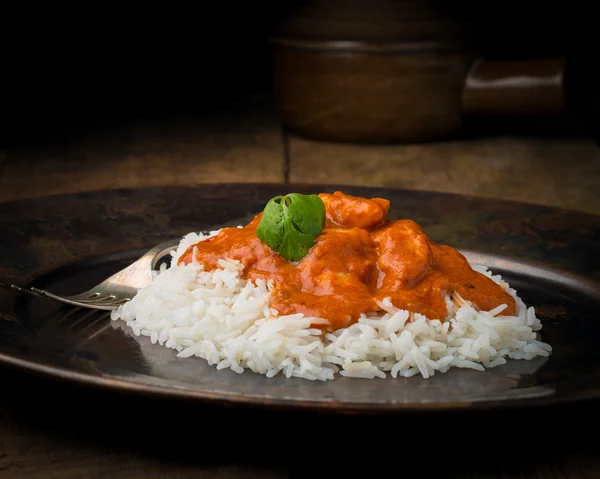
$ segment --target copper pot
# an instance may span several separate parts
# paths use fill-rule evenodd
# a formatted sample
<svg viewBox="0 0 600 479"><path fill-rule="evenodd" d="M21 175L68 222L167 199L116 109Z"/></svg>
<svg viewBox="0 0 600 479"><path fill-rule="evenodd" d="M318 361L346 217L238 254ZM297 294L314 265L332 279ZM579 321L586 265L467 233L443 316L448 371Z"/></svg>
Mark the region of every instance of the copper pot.
<svg viewBox="0 0 600 479"><path fill-rule="evenodd" d="M503 114L551 113L564 111L563 95L564 57L511 61L490 61L478 56L469 38L469 29L461 19L448 14L441 3L431 1L356 1L322 0L311 3L285 20L271 40L275 91L282 122L290 131L316 139L370 143L375 142L415 142L433 140L451 135L460 130L466 116L479 113Z"/></svg>

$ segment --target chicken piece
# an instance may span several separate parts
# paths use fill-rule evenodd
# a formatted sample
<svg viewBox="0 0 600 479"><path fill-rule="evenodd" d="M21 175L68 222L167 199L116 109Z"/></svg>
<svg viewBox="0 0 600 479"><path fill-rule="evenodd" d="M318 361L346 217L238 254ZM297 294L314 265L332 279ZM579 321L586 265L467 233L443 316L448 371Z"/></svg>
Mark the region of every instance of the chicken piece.
<svg viewBox="0 0 600 479"><path fill-rule="evenodd" d="M390 201L380 198L376 198L368 199L344 194L341 192L337 191L332 194L324 193L318 195L325 204L327 223L326 227L339 226L349 228L356 227L366 229L370 229L382 224L385 220L390 205Z"/></svg>
<svg viewBox="0 0 600 479"><path fill-rule="evenodd" d="M330 288L326 285L336 284L346 288L349 282L367 283L375 270L377 256L369 234L366 230L358 228L345 229L338 228L336 229L325 229L310 252L301 262L299 266L303 280L303 286L306 291L313 292ZM331 294L322 292L314 294Z"/></svg>
<svg viewBox="0 0 600 479"><path fill-rule="evenodd" d="M433 263L433 256L429 239L422 229L412 220L399 220L391 223L372 233L372 239L376 246L379 256L378 265L380 273L377 283L377 289L383 289L389 291L414 288L428 273Z"/></svg>

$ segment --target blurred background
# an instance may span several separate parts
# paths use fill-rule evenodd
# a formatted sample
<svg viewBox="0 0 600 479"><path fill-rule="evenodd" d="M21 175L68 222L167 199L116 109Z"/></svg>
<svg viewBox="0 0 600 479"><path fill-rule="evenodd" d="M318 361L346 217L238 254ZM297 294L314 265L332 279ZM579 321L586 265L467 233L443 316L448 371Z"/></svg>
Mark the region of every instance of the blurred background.
<svg viewBox="0 0 600 479"><path fill-rule="evenodd" d="M213 182L271 182L357 184L423 189L506 198L599 212L598 185L600 174L597 79L591 12L577 2L504 2L384 0L295 0L287 2L208 2L196 7L127 9L46 7L22 11L4 7L2 126L0 140L0 201L107 188L199 184Z"/></svg>

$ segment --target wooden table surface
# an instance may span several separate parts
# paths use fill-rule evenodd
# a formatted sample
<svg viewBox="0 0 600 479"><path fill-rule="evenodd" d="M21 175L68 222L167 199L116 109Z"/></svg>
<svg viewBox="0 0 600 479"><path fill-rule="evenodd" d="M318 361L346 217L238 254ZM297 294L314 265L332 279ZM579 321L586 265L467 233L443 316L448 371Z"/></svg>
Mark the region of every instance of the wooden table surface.
<svg viewBox="0 0 600 479"><path fill-rule="evenodd" d="M600 213L600 148L589 138L564 135L526 136L505 135L413 145L369 146L310 141L282 131L275 108L261 99L224 114L202 117L177 117L169 121L147 123L133 122L111 127L82 129L79 133L59 136L33 143L24 141L4 150L0 149L0 201L111 188L169 185L189 185L217 182L276 182L370 185L449 192L510 199Z"/></svg>
<svg viewBox="0 0 600 479"><path fill-rule="evenodd" d="M238 478L320 477L321 473L336 477L370 463L353 455L359 448L397 473L402 461L421 465L424 477L522 478L569 478L600 477L599 439L584 440L580 432L589 429L594 437L598 403L511 413L445 417L431 415L365 421L354 417L329 418L271 414L261 412L172 405L74 388L2 369L0 379L0 478L176 478L199 477ZM204 118L180 118L166 122L124 124L117 127L82 131L78 134L13 144L0 152L0 202L109 188L197 184L217 182L317 182L332 184L376 185L472 194L551 205L600 214L600 148L585 137L498 136L418 145L362 146L315 142L283 132L272 107L251 108ZM326 456L331 462L314 470L313 463L300 459L309 450L314 461ZM305 430L317 445L306 445L291 433ZM393 462L377 450L377 446L393 455ZM470 453L459 441L466 441L474 452Z"/></svg>

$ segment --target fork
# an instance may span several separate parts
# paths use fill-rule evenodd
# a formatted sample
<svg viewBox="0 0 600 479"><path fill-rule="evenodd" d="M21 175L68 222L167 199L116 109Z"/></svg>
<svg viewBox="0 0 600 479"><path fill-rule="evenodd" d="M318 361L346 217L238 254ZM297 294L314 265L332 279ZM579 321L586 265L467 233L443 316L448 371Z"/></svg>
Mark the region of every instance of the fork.
<svg viewBox="0 0 600 479"><path fill-rule="evenodd" d="M40 298L51 299L75 306L101 310L115 310L121 305L130 300L136 295L138 290L150 285L153 279L152 272L158 264L176 248L182 238L178 238L164 242L150 249L136 261L85 292L70 296L61 296L33 287L27 289L11 284L12 289ZM207 235L209 231L244 224L254 215L241 218L210 228L202 233Z"/></svg>
<svg viewBox="0 0 600 479"><path fill-rule="evenodd" d="M122 304L132 299L139 289L149 286L152 281L152 272L158 263L174 249L179 245L180 239L174 239L160 244L149 250L136 261L85 292L69 296L62 296L34 287L26 289L13 284L10 287L22 293L32 294L37 297L56 300L74 306L103 310L115 310Z"/></svg>

